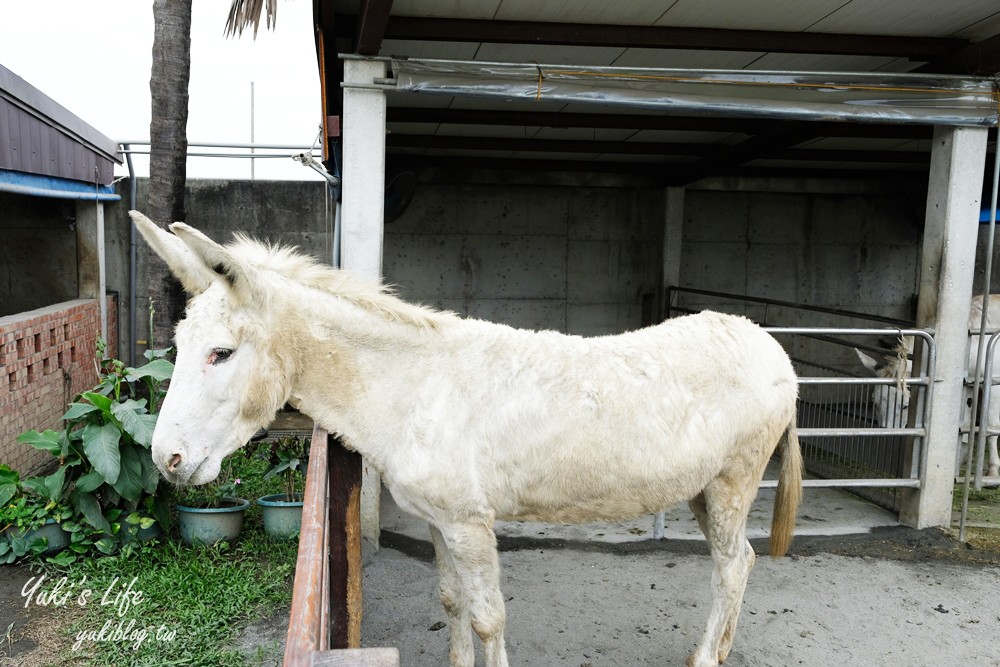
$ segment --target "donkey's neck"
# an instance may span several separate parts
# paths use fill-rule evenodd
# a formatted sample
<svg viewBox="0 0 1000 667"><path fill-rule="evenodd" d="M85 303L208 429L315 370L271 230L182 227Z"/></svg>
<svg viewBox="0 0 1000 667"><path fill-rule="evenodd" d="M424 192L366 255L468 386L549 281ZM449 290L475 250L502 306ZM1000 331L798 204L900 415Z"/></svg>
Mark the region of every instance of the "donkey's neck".
<svg viewBox="0 0 1000 667"><path fill-rule="evenodd" d="M455 316L403 304L399 311L365 307L349 300L326 295L321 298L312 295L296 309L297 322L288 340L296 349L296 369L290 402L330 432L342 436L348 446L360 452L378 466L406 414L410 389L434 370L440 347L462 321Z"/></svg>

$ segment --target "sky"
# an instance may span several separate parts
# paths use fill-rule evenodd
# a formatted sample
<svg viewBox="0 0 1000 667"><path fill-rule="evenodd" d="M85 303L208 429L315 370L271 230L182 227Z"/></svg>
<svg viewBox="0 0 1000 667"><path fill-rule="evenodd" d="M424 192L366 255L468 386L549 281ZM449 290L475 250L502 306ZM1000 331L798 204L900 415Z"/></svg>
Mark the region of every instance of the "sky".
<svg viewBox="0 0 1000 667"><path fill-rule="evenodd" d="M152 0L0 0L0 63L114 141L148 141L150 117L149 83L153 34ZM189 117L187 130L188 142L249 143L251 138L251 81L253 85L253 136L257 144L285 144L302 147L315 144L321 119L320 88L314 43L310 0L281 0L274 31L261 26L255 41L251 30L236 38L223 36L230 0L193 0ZM188 178L249 178L251 171L249 159L193 157L188 160ZM316 180L320 176L287 157L254 160L254 177L259 179ZM136 154L133 162L140 177L148 174L148 158ZM190 148L192 152L220 152L210 149ZM125 166L116 168L116 175L127 175ZM296 151L276 151L290 156Z"/></svg>

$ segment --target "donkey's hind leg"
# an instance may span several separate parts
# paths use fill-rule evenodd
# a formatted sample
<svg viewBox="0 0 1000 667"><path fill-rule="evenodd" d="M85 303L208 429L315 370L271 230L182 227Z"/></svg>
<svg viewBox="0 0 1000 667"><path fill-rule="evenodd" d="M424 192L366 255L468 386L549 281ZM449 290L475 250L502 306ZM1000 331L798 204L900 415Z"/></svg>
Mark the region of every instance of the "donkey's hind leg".
<svg viewBox="0 0 1000 667"><path fill-rule="evenodd" d="M447 614L450 638L450 663L452 667L473 667L475 659L471 621L468 604L468 599L463 590L461 579L456 569L453 557L440 531L431 524L430 528L439 578L439 598Z"/></svg>
<svg viewBox="0 0 1000 667"><path fill-rule="evenodd" d="M689 503L709 544L714 564L712 579L712 607L705 632L695 652L687 661L688 667L715 667L725 661L731 648L749 573L755 561L755 555L745 536L746 517L756 492L756 484L742 478L739 482L721 476L709 484L702 493Z"/></svg>

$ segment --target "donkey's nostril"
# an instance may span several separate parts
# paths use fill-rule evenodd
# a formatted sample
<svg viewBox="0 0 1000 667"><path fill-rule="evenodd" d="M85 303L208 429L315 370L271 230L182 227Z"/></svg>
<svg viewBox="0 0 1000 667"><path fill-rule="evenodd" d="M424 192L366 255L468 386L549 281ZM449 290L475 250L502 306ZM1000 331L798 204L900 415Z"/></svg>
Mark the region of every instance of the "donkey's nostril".
<svg viewBox="0 0 1000 667"><path fill-rule="evenodd" d="M171 459L167 466L167 470L171 472L175 472L177 468L180 464L182 460L182 457L180 453L175 453Z"/></svg>

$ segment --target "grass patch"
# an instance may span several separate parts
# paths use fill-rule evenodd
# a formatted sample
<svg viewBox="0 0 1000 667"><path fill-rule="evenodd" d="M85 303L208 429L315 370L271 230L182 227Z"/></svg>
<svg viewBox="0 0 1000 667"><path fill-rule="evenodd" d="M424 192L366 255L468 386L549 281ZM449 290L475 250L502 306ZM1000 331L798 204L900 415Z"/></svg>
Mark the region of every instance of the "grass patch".
<svg viewBox="0 0 1000 667"><path fill-rule="evenodd" d="M969 495L967 520L975 522L988 523L1000 529L1000 488L985 488L979 491L970 488ZM961 510L963 500L964 484L955 484L953 498L953 510L957 512Z"/></svg>
<svg viewBox="0 0 1000 667"><path fill-rule="evenodd" d="M60 646L68 647L56 661L50 655L47 664L111 666L228 666L270 663L281 652L277 641L245 652L236 645L235 636L245 626L289 604L298 541L275 541L264 535L259 506L248 508L240 538L235 544L204 548L186 548L176 536L162 538L156 543L138 546L123 555L87 560L66 568L46 567L45 589L50 589L64 575L73 595L63 607L68 626L60 630L66 635ZM238 454L232 457L233 475L242 478L241 495L249 500L281 490L280 479L261 480L267 462ZM92 592L81 606L78 598L84 589Z"/></svg>

